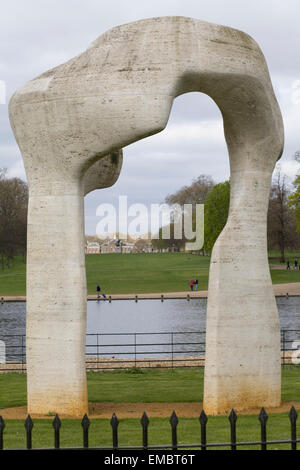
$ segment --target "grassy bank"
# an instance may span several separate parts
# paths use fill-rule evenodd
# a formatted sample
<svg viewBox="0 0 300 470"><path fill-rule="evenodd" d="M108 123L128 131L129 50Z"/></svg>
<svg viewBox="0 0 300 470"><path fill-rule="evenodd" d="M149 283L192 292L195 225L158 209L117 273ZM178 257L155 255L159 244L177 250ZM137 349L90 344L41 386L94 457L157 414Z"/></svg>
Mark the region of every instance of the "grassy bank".
<svg viewBox="0 0 300 470"><path fill-rule="evenodd" d="M143 254L121 255L117 254L95 255L86 255L87 286L89 294L95 294L96 285L100 284L104 292L111 294L169 292L188 291L190 279L199 278L199 290L208 290L209 257L180 253L169 253L167 254ZM26 268L20 257L12 261L11 267L0 270L0 295L26 295ZM276 283L300 282L300 271L271 269L272 282ZM279 264L277 252L270 252L270 264ZM292 263L298 256L298 252L288 252L287 255Z"/></svg>
<svg viewBox="0 0 300 470"><path fill-rule="evenodd" d="M134 369L115 371L91 372L87 373L88 394L90 402L110 402L114 403L123 402L159 402L163 403L182 402L201 402L203 398L203 390L204 368L183 368L181 369L145 369L141 371ZM26 405L26 374L9 373L0 375L0 413L2 408ZM300 402L300 366L287 366L282 367L282 400Z"/></svg>
<svg viewBox="0 0 300 470"><path fill-rule="evenodd" d="M88 373L88 380L89 400L95 402L107 401L112 402L175 402L202 401L203 377L203 369L178 369L173 371L169 370L147 370L140 373L136 371L111 371L96 373ZM26 376L15 374L1 374L0 379L0 408L26 405ZM300 401L300 367L294 366L287 366L282 369L282 401ZM138 418L120 419L119 430L119 445L141 445L141 426ZM245 441L260 440L260 429L257 415L243 416L239 415L237 425L237 439ZM108 419L91 419L90 446L111 446L111 427ZM53 447L53 429L51 425L53 417L42 420L34 419L33 440L33 447ZM5 448L16 448L25 446L24 420L7 420L4 437ZM228 417L209 417L207 431L208 442L228 442L230 435ZM79 420L62 419L61 446L82 446L82 429ZM268 422L268 439L289 439L290 427L287 413L270 414ZM149 430L149 444L170 443L171 436L169 420L165 418L151 418ZM181 418L179 415L178 438L179 443L186 443L199 442L199 422L197 418ZM269 447L272 448L285 448L284 444Z"/></svg>

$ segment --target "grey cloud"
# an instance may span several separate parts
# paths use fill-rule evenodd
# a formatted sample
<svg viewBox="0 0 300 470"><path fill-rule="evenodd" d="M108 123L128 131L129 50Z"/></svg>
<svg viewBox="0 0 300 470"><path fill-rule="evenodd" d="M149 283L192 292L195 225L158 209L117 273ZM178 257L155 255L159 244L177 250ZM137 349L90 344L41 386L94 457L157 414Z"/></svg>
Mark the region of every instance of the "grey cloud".
<svg viewBox="0 0 300 470"><path fill-rule="evenodd" d="M300 79L300 57L299 52L300 36L299 19L300 7L299 0L255 0L244 2L237 0L211 0L207 2L196 0L154 0L147 2L136 0L42 0L11 0L2 5L0 21L0 79L6 80L9 98L16 89L39 74L71 58L87 48L90 43L105 31L115 26L148 17L178 15L193 17L237 28L250 34L261 46L268 64L276 95L281 106L286 129L286 142L283 162L288 162L296 150L300 148L298 125L300 121L300 107L292 106L290 100L290 88L294 80ZM222 119L219 109L209 97L199 94L189 94L177 98L173 104L169 123L164 133L137 143L124 149L124 165L119 181L111 188L90 194L86 199L86 223L90 234L96 227L95 209L101 201L117 201L118 194L127 194L132 202L161 202L167 194L190 182L201 173L210 174L219 182L229 176L228 156L222 129ZM12 174L25 177L20 154L9 125L7 106L0 105L0 166L8 166ZM177 140L172 133L172 126L194 126L199 124L199 136L196 132L185 139L182 132ZM201 137L201 121L218 122L215 139L212 134ZM286 163L285 167L292 173L297 168Z"/></svg>

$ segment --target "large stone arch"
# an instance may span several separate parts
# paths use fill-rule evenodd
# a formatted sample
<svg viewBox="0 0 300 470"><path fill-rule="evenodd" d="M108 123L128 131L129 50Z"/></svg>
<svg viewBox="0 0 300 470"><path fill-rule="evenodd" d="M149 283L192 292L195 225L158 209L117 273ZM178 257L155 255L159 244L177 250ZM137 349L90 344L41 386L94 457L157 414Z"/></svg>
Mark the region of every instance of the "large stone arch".
<svg viewBox="0 0 300 470"><path fill-rule="evenodd" d="M210 96L221 110L231 169L231 197L228 223L214 247L211 261L207 318L207 344L205 378L204 407L208 413L222 413L230 407L275 406L280 404L280 343L278 315L267 262L266 219L269 190L273 168L283 149L283 128L281 115L272 87L266 63L260 48L252 38L240 31L186 17L163 17L143 20L114 28L99 37L84 53L32 80L14 94L10 103L10 117L12 126L23 156L30 191L28 231L27 310L28 410L31 414L53 411L63 414L81 415L87 411L87 398L84 353L86 294L83 243L83 196L85 189L84 175L92 165L100 165L105 156L138 140L161 131L166 126L174 97L190 91L200 91Z"/></svg>

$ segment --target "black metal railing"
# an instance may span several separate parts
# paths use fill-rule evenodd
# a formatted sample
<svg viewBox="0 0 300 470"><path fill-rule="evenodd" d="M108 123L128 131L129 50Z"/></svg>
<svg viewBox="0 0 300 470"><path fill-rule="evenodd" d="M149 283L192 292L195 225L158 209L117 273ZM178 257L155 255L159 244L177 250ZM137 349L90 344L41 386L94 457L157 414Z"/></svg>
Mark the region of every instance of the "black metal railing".
<svg viewBox="0 0 300 470"><path fill-rule="evenodd" d="M132 333L118 333L112 334L98 333L86 335L86 370L108 370L130 368L158 368L197 367L205 365L205 330L200 331ZM16 371L21 372L26 372L26 335L0 335L0 339L5 345L5 360L3 364L0 357L0 372ZM286 365L296 363L300 364L300 330L281 329L281 353L282 365Z"/></svg>
<svg viewBox="0 0 300 470"><path fill-rule="evenodd" d="M200 442L183 444L178 442L178 426L179 420L174 410L169 420L170 426L170 443L159 444L155 445L149 445L148 432L150 421L145 411L140 419L141 429L141 445L129 446L121 446L119 440L119 427L120 423L115 413L112 416L110 422L112 433L112 446L89 447L90 428L92 423L86 414L84 416L81 422L82 432L82 447L74 447L74 449L128 450L158 450L162 449L176 451L182 449L196 449L201 450L225 448L235 451L240 447L249 447L258 446L262 450L268 450L269 445L275 445L284 444L292 450L297 450L297 445L300 441L297 437L297 422L298 414L293 405L288 416L290 424L290 439L267 440L267 427L268 415L263 407L258 416L261 438L255 441L237 441L237 425L238 417L233 408L228 416L229 424L229 431L230 439L226 442L207 442L207 424L209 419L203 409L198 419L200 424ZM34 423L29 414L25 421L26 449L32 450L34 441L33 436ZM54 430L54 436L53 449L58 449L62 448L60 442L60 434L62 422L57 414L51 423ZM6 424L0 415L0 450L5 450L5 439L4 432ZM9 423L6 428L9 432Z"/></svg>
<svg viewBox="0 0 300 470"><path fill-rule="evenodd" d="M132 333L106 334L91 334L87 335L86 353L87 359L86 361L87 369L115 369L127 367L137 367L141 368L152 367L172 368L177 367L204 365L205 343L205 331L198 332Z"/></svg>

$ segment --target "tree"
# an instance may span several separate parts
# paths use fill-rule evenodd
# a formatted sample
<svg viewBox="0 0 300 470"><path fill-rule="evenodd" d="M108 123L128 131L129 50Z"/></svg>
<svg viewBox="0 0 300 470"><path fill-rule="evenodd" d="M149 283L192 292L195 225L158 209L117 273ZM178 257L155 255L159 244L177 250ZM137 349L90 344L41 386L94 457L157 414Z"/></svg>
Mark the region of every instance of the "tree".
<svg viewBox="0 0 300 470"><path fill-rule="evenodd" d="M179 251L183 248L186 241L184 235L184 228L182 223L182 234L181 239L175 238L174 227L174 222L172 221L169 225L159 228L158 239L152 239L152 244L153 248L160 250L165 249L169 249L169 251ZM169 231L170 235L168 238L164 238L164 230Z"/></svg>
<svg viewBox="0 0 300 470"><path fill-rule="evenodd" d="M288 197L288 206L292 212L295 219L297 232L300 233L300 175L297 175L295 180L293 183L295 190Z"/></svg>
<svg viewBox="0 0 300 470"><path fill-rule="evenodd" d="M299 150L295 152L293 156L294 160L297 160L295 161L300 162L300 152Z"/></svg>
<svg viewBox="0 0 300 470"><path fill-rule="evenodd" d="M27 229L28 188L26 183L19 179L18 178L6 179L5 172L1 171L0 175L0 254L3 268L6 262L7 266L16 254L21 254L25 256L26 249Z"/></svg>
<svg viewBox="0 0 300 470"><path fill-rule="evenodd" d="M174 204L179 204L182 208L184 204L201 204L205 203L207 196L215 184L211 176L203 175L198 176L200 177L195 178L190 186L185 186L178 190L176 193L168 195L165 199L166 203L171 205Z"/></svg>
<svg viewBox="0 0 300 470"><path fill-rule="evenodd" d="M204 204L209 193L211 191L215 184L211 176L205 175L200 175L192 181L191 185L183 187L173 194L169 194L165 199L165 203L171 206L178 204L183 211L185 204L192 204L192 216L193 230L195 230L196 220L196 204ZM169 231L170 229L170 239L162 239L162 228L159 232L159 239L152 242L154 242L153 246L157 249L168 249L178 251L183 248L187 241L184 236L184 221L182 218L182 238L180 239L175 238L174 233L174 217L170 224ZM200 251L204 254L203 250ZM182 217L183 219L183 212Z"/></svg>
<svg viewBox="0 0 300 470"><path fill-rule="evenodd" d="M227 221L229 209L230 195L230 181L225 181L225 182L217 184L210 191L206 199L204 210L204 248L208 251L212 251L214 244L224 227Z"/></svg>
<svg viewBox="0 0 300 470"><path fill-rule="evenodd" d="M288 248L295 248L299 243L299 237L297 237L295 219L293 213L289 206L289 200L290 192L287 183L287 176L282 174L280 167L279 166L271 187L268 212L268 248L276 248L280 250L280 261L285 263L285 250Z"/></svg>

